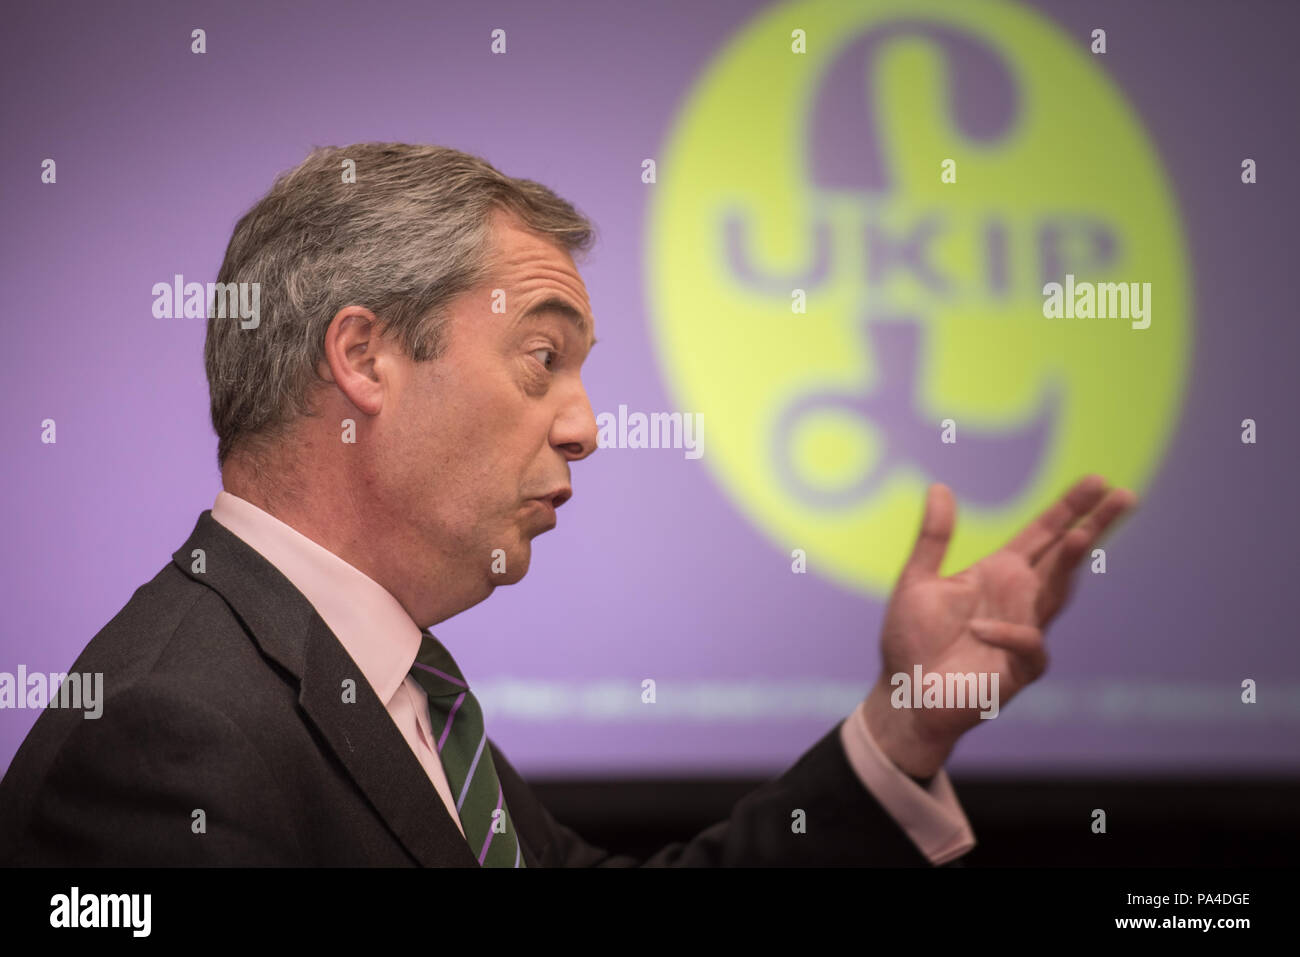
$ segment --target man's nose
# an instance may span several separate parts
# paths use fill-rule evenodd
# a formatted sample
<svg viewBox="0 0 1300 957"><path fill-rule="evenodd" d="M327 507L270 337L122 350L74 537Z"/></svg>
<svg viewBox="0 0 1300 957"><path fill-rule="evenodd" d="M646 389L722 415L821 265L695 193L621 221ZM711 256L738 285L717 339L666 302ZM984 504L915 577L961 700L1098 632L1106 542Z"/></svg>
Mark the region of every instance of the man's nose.
<svg viewBox="0 0 1300 957"><path fill-rule="evenodd" d="M552 434L552 444L561 450L570 461L577 461L585 458L597 449L598 430L593 410L584 388L579 384L575 395L564 405L555 421Z"/></svg>

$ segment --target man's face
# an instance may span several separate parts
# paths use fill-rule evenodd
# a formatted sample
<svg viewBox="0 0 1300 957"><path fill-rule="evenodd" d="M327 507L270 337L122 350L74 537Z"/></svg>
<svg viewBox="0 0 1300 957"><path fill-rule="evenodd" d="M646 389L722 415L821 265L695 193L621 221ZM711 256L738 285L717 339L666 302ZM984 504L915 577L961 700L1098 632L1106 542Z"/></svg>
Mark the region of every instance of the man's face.
<svg viewBox="0 0 1300 957"><path fill-rule="evenodd" d="M404 541L420 559L451 564L462 587L489 594L492 586L517 582L528 571L533 537L556 526L556 511L572 494L569 463L590 456L597 444L597 423L578 372L594 342L594 325L587 292L570 256L557 246L524 230L512 216L497 214L490 280L456 300L443 331L446 352L438 360L400 365L391 399L380 419L377 468L367 479L380 487L396 521L408 523ZM504 312L493 312L494 290L504 290Z"/></svg>

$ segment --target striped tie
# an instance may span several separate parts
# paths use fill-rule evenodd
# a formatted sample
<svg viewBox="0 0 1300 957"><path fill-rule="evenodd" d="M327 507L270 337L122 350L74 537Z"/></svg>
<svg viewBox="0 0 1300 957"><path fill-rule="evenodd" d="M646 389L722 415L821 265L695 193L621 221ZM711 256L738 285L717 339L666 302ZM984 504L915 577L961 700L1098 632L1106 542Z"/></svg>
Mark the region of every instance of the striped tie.
<svg viewBox="0 0 1300 957"><path fill-rule="evenodd" d="M450 654L429 632L423 630L420 650L410 673L426 691L436 745L466 838L480 865L486 867L525 867L513 822L505 805L503 792L491 756L480 706Z"/></svg>

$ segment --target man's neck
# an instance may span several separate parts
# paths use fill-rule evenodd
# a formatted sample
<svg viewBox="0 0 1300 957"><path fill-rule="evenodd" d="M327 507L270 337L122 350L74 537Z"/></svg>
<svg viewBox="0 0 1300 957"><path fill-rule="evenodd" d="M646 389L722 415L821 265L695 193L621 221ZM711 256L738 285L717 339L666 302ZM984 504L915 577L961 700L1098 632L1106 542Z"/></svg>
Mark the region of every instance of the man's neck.
<svg viewBox="0 0 1300 957"><path fill-rule="evenodd" d="M252 481L253 468L229 459L222 471L223 487L228 493L248 502L327 550L388 590L420 627L429 628L488 598L492 587L466 580L466 563L451 555L427 556L413 530L404 533L399 522L369 516L359 502L345 475L331 481L327 470L318 471L309 479L296 474L274 471L275 479L266 483L271 471L262 469L263 484Z"/></svg>

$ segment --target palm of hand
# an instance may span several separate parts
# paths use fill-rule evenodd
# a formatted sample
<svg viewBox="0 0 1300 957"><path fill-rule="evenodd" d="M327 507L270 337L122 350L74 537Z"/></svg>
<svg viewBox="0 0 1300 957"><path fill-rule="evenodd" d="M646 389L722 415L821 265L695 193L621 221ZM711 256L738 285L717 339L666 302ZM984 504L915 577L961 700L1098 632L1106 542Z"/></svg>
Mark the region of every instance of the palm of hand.
<svg viewBox="0 0 1300 957"><path fill-rule="evenodd" d="M1034 612L1040 582L1037 574L1023 557L1004 549L990 555L963 571L948 578L903 578L894 592L884 622L881 641L885 672L890 676L902 672L912 679L914 666L920 665L922 673L998 674L998 701L1007 700L1038 677L1046 665L1046 657L1021 654L983 639L995 622L1020 627L1023 640L1029 643L1041 636ZM930 734L955 736L979 722L978 711L970 707L964 709L944 708L925 711L925 724Z"/></svg>
<svg viewBox="0 0 1300 957"><path fill-rule="evenodd" d="M1132 493L1120 488L1108 494L1106 483L1098 476L1087 476L1004 547L957 574L942 579L938 574L955 522L955 505L950 491L943 485L931 485L920 536L890 599L881 634L882 683L901 672L912 678L918 665L923 674L998 674L997 701L1002 705L1044 672L1047 662L1043 631L1065 604L1078 561L1116 519L1137 502ZM980 720L978 707L920 709L911 713L916 739L948 745Z"/></svg>

